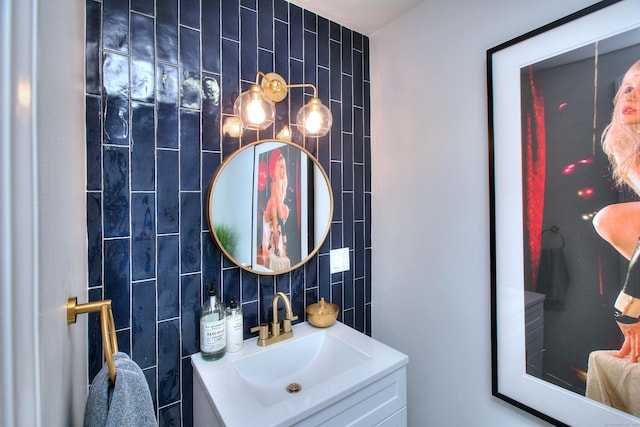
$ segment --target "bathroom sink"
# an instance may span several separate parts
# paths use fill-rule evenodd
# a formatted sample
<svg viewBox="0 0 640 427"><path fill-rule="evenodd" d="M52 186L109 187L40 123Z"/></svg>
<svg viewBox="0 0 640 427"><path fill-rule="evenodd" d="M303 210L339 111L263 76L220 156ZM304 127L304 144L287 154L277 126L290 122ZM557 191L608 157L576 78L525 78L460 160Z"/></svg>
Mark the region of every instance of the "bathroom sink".
<svg viewBox="0 0 640 427"><path fill-rule="evenodd" d="M257 399L264 405L271 405L324 382L329 381L337 375L354 368L372 357L358 349L323 330L319 332L307 335L297 339L292 339L267 347L263 351L255 353L240 359L232 361L232 365Z"/></svg>
<svg viewBox="0 0 640 427"><path fill-rule="evenodd" d="M205 419L207 425L234 426L247 425L284 426L296 424L315 416L326 408L340 404L352 394L405 367L408 362L407 356L339 322L327 328L316 328L305 322L293 326L293 338L263 347L257 345L257 338L246 339L240 352L227 354L221 359L211 362L204 361L199 353L191 357L194 375L194 420ZM208 414L201 418L200 413Z"/></svg>

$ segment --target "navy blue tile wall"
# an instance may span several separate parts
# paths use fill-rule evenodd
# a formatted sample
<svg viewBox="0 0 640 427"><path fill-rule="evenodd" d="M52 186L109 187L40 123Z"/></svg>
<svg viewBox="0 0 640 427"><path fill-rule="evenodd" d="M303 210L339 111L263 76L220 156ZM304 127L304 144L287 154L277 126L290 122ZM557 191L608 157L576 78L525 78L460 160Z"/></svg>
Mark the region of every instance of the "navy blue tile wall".
<svg viewBox="0 0 640 427"><path fill-rule="evenodd" d="M215 280L226 304L232 296L241 300L245 322L245 338L250 337L249 328L270 319L272 296L279 291L286 292L302 322L305 306L323 297L341 306L340 321L370 335L371 297L371 208L369 40L365 36L282 0L86 0L86 128L88 291L89 300L112 299L119 349L127 353L140 365L149 384L160 426L192 425L192 371L189 357L199 349L198 314L207 281ZM312 94L308 89L292 89L285 102L278 103L276 123L264 132L248 131L241 139L222 136L221 124L232 111L235 98L255 80L257 71L280 73L289 83L314 83L321 99L331 110L335 121L328 137L298 141L314 154L330 177L334 200L334 215L328 237L317 254L302 268L277 276L262 276L246 272L225 259L212 240L205 215L207 190L213 174L226 157L254 139L273 138ZM89 315L89 379L93 378L104 364L98 315ZM349 246L352 270L330 275L329 250Z"/></svg>

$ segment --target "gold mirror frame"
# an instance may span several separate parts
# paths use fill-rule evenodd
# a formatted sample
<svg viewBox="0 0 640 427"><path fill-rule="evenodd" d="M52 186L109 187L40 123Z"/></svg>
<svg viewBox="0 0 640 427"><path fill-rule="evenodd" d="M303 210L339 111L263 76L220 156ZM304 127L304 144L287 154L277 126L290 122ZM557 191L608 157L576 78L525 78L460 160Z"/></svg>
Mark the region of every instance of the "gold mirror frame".
<svg viewBox="0 0 640 427"><path fill-rule="evenodd" d="M218 168L209 185L206 202L206 216L210 233L217 245L228 260L245 270L255 274L270 275L277 275L287 273L307 263L319 250L329 233L333 216L334 203L330 182L327 174L320 163L308 150L301 146L288 141L276 139L265 139L253 142L242 147L229 156ZM258 224L257 216L261 209L258 199L265 199L265 195L259 196L257 192L265 192L267 188L259 189L260 161L256 160L258 155L270 152L269 147L288 147L288 150L299 150L300 158L310 160L307 175L311 173L315 177L310 185L308 180L303 184L304 178L294 184L300 188L300 198L307 201L307 206L313 206L313 216L309 220L310 212L306 211L307 219L303 219L303 223L307 224L307 237L302 235L303 228L299 227L301 247L300 260L281 269L270 269L259 263L257 253L259 231L267 226L267 221L262 216L263 225ZM242 216L251 218L247 226L251 229L250 233L251 263L238 260L225 245L222 240L226 237L217 235L227 233L224 229L216 231L216 226L224 225L223 221L216 223L214 216L214 195L219 194L216 190L224 194L225 190L222 186L227 185L227 180L239 171L244 175L244 169L236 169L247 165L249 159L252 166L248 173L251 184L251 211L248 216L244 211ZM326 223L322 232L318 233L319 239L314 239L313 248L309 248L308 221L315 225L315 218L326 217ZM321 215L315 200L311 205L307 199L309 186L314 184L313 193L322 192L328 205ZM307 242L308 254L304 254L302 248L302 242ZM299 216L303 216L302 209L296 210ZM302 188L307 188L307 194L302 195ZM224 203L224 196L219 196L218 199ZM246 246L246 230L243 230L244 237ZM266 176L266 183L270 182L270 176ZM240 194L234 188L231 193ZM236 217L233 212L226 214ZM248 197L245 193L243 197L246 201ZM247 181L247 177L242 177L243 181ZM264 153L257 152L264 149Z"/></svg>

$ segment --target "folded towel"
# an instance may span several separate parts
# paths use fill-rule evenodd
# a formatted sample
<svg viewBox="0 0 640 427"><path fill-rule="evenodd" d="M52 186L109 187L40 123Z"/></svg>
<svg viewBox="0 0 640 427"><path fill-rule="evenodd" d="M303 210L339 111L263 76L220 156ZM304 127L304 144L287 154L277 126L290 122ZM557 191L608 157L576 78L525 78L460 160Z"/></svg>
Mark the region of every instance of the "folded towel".
<svg viewBox="0 0 640 427"><path fill-rule="evenodd" d="M111 383L107 365L103 367L95 377L90 387L84 415L84 427L134 426L138 427L157 426L154 409L148 385L141 368L124 353L118 352L113 355L116 372L115 386Z"/></svg>

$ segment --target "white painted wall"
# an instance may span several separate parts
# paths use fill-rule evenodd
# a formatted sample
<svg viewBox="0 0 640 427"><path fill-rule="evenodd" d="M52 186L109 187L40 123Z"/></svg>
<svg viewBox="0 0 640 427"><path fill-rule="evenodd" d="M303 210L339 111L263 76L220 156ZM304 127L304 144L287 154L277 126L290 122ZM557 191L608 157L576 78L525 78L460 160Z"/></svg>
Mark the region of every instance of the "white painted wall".
<svg viewBox="0 0 640 427"><path fill-rule="evenodd" d="M488 148L487 131L486 50L594 3L590 0L540 0L536 2L521 0L452 0L448 1L426 1L371 36L372 145L373 197L372 217L373 277L372 329L374 337L409 355L408 384L409 426L473 425L545 425L542 421L491 396Z"/></svg>

